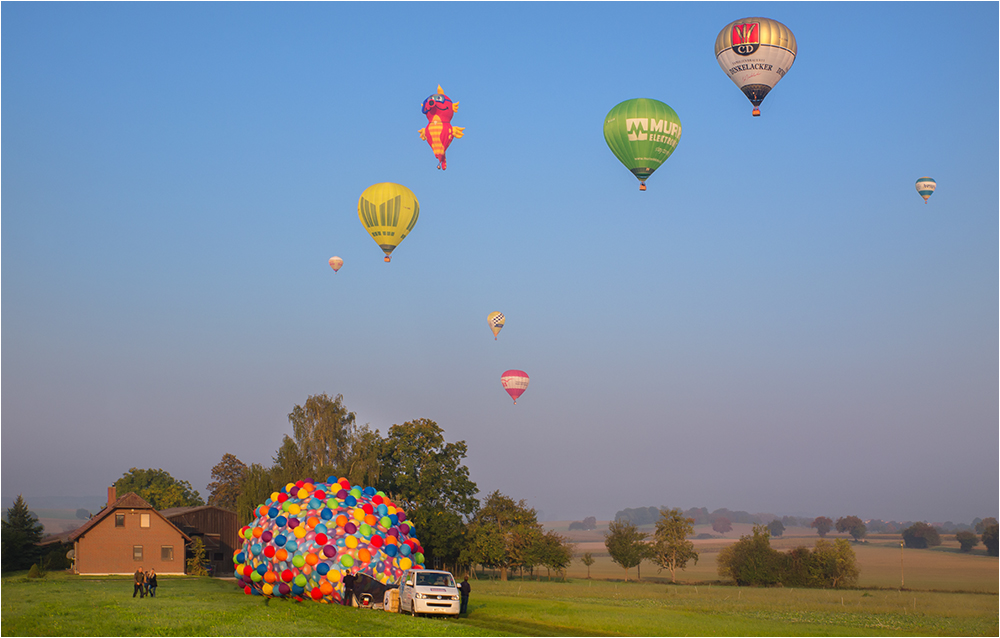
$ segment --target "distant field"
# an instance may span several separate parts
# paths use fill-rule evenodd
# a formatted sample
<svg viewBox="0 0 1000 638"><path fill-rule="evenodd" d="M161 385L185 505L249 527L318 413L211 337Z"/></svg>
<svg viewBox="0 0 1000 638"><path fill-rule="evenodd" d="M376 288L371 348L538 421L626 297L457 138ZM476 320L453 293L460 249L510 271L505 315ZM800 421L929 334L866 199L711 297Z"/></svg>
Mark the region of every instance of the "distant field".
<svg viewBox="0 0 1000 638"><path fill-rule="evenodd" d="M87 578L52 572L42 580L30 581L22 574L2 578L2 636L134 635L391 636L585 636L642 635L795 636L998 636L997 596L988 594L846 590L809 590L667 585L657 583L574 580L567 582L473 580L469 617L460 619L414 618L404 615L285 600L264 601L261 597L244 595L230 580L188 577L161 577L157 599L134 599L128 578Z"/></svg>
<svg viewBox="0 0 1000 638"><path fill-rule="evenodd" d="M940 547L924 550L902 550L902 575L906 589L1000 593L1000 564L997 557L987 557L982 546L970 553L961 553L953 535L942 535L943 543ZM859 588L900 588L900 535L873 535L864 543L852 543L860 570ZM624 579L624 570L612 562L604 545L603 533L608 523L599 523L599 530L568 532L568 522L546 523L547 529L554 529L576 543L573 561L566 574L568 578L587 578L587 568L579 560L585 552L591 552L597 562L590 568L591 578ZM693 583L719 581L716 559L720 549L738 540L740 535L751 533L752 525L734 525L734 530L719 538L693 541L699 554L698 562L677 574L678 583ZM780 537L772 538L772 546L783 552L798 546L813 547L820 536L811 528L790 528ZM642 580L669 581L669 572L658 572L655 564L644 562L640 567ZM707 526L696 526L696 534L706 533L719 536ZM842 534L828 534L827 539L850 538ZM629 579L637 578L637 569L630 569Z"/></svg>

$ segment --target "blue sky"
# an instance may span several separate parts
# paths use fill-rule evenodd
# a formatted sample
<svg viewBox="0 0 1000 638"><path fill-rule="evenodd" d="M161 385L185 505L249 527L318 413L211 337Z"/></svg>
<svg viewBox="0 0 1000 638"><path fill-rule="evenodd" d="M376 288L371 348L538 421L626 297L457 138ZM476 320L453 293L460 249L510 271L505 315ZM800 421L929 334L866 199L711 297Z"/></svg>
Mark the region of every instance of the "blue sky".
<svg viewBox="0 0 1000 638"><path fill-rule="evenodd" d="M960 522L997 514L998 482L998 6L993 3L594 3L4 3L2 48L2 417L3 498L101 494L130 467L161 467L203 492L224 452L267 465L289 427L286 414L313 393L341 394L359 419L384 433L393 424L426 417L469 446L468 468L479 489L525 499L547 519L611 518L621 508L653 505L741 509L754 512ZM759 14L789 25L799 42L795 65L763 103L760 117L714 61L713 40L727 22ZM642 192L602 139L603 116L617 103L635 97L653 97L675 108L684 129L678 148ZM356 202L363 188L383 180L407 185L422 203L419 224L387 263L357 218ZM419 104L439 86L461 105L452 123L467 130L449 149L444 173L417 132L426 124ZM499 384L508 368L525 369L532 383L515 407ZM912 185L926 174L939 188L925 206ZM508 323L494 342L485 317L502 310ZM336 275L326 263L333 254L346 262Z"/></svg>

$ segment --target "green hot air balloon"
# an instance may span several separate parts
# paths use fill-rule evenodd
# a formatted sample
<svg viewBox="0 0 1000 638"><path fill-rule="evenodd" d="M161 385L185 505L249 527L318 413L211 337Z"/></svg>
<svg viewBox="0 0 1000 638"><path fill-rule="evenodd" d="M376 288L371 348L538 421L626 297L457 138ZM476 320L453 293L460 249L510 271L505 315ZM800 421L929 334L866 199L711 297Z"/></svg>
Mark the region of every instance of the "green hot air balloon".
<svg viewBox="0 0 1000 638"><path fill-rule="evenodd" d="M617 158L639 179L641 192L646 190L645 181L674 151L681 137L681 125L679 117L670 106L657 100L644 98L637 98L624 101L612 108L606 117L604 125L604 136L608 145Z"/></svg>

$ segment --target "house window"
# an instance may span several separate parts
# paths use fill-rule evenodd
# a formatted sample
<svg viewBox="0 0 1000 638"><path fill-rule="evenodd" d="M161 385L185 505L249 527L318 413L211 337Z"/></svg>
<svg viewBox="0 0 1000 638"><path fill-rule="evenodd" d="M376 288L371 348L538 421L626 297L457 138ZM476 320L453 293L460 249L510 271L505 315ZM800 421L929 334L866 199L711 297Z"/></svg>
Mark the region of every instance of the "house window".
<svg viewBox="0 0 1000 638"><path fill-rule="evenodd" d="M134 545L133 548L133 560L138 561L143 561L143 545Z"/></svg>
<svg viewBox="0 0 1000 638"><path fill-rule="evenodd" d="M170 562L174 560L173 546L161 546L161 561Z"/></svg>
<svg viewBox="0 0 1000 638"><path fill-rule="evenodd" d="M140 528L150 528L150 515L145 513L140 515Z"/></svg>
<svg viewBox="0 0 1000 638"><path fill-rule="evenodd" d="M125 527L125 516L122 512L115 515L115 527Z"/></svg>

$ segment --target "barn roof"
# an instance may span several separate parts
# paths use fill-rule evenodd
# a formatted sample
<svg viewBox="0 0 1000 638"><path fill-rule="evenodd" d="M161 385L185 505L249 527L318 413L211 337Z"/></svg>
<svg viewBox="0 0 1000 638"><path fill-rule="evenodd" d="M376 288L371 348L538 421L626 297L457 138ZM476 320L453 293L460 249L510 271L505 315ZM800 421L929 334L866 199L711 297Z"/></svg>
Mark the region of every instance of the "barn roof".
<svg viewBox="0 0 1000 638"><path fill-rule="evenodd" d="M147 509L162 519L181 534L188 543L192 539L162 514L153 508L149 503L133 492L128 492L93 516L80 527L69 533L65 542L75 541L82 536L90 529L109 516L116 510L129 509Z"/></svg>

